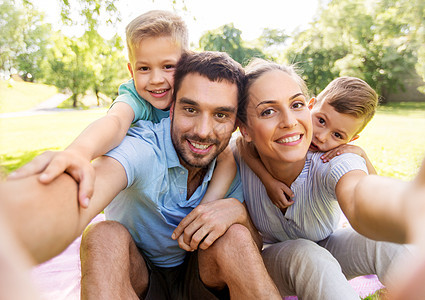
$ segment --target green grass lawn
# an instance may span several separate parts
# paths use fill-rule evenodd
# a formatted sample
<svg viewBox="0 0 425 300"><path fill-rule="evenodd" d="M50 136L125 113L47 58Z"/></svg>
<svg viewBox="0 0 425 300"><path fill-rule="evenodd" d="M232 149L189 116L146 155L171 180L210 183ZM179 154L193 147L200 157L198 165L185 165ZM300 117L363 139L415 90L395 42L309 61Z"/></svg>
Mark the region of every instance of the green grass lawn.
<svg viewBox="0 0 425 300"><path fill-rule="evenodd" d="M27 83L29 82L12 81L14 80L8 81L0 80L0 113L16 112L19 111L27 110L35 106L41 102L56 94L58 91L56 87L43 84Z"/></svg>
<svg viewBox="0 0 425 300"><path fill-rule="evenodd" d="M92 122L102 116L106 113L106 109L93 109L89 110L84 110L66 111L55 113L25 117L7 118L0 119L0 163L7 174L27 162L37 155L46 150L59 150L63 149L72 142L85 127Z"/></svg>

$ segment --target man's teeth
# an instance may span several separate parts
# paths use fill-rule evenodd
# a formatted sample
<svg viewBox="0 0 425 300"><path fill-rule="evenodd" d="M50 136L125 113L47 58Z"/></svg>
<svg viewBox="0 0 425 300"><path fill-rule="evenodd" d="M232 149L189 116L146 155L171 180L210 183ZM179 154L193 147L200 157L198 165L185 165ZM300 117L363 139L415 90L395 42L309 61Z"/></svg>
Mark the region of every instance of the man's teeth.
<svg viewBox="0 0 425 300"><path fill-rule="evenodd" d="M301 135L294 135L296 136L287 137L289 138L284 138L279 140L278 143L288 143L296 141L300 139L301 137Z"/></svg>
<svg viewBox="0 0 425 300"><path fill-rule="evenodd" d="M195 142L191 142L191 145L198 149L203 150L207 149L209 146L209 145L194 143Z"/></svg>

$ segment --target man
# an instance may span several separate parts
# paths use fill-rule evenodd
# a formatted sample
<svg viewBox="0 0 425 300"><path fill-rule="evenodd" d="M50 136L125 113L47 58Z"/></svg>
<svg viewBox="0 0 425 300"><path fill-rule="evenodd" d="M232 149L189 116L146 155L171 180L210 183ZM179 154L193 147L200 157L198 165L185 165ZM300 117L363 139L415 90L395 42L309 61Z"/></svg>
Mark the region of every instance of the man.
<svg viewBox="0 0 425 300"><path fill-rule="evenodd" d="M95 192L87 209L78 206L77 195L77 184L65 174L49 185L43 186L33 177L11 182L1 187L3 195L9 195L19 190L27 191L15 194L13 200L6 196L2 204L14 216L12 227L16 229L16 234L36 260L43 261L57 254L78 236L93 217L100 212L118 195L106 210L107 216L120 222L109 221L100 223L88 229L84 235L81 248L82 272L82 298L99 299L137 299L141 297L147 299L211 299L227 297L242 299L280 299L279 293L264 267L259 251L261 240L252 225L244 207L239 201L242 197L239 178L235 178L227 198L197 206L205 191L213 170L216 157L227 145L235 126L238 104L241 99L244 77L242 68L224 53L204 53L183 55L176 68L174 99L169 118L155 125L142 122L132 130L121 145L103 157L94 162L96 173ZM183 218L189 214L184 223L184 232L179 243L189 245L198 251L186 252L178 247L178 242L170 238L172 233ZM46 157L55 154L47 152Z"/></svg>

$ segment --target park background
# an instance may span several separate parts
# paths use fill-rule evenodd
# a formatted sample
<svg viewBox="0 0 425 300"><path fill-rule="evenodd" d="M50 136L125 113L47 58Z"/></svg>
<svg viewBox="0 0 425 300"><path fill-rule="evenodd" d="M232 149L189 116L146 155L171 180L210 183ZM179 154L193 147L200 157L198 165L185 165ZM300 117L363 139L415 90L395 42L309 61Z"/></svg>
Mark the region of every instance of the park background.
<svg viewBox="0 0 425 300"><path fill-rule="evenodd" d="M346 75L356 76L368 82L380 95L380 106L376 115L356 143L365 149L379 174L406 180L413 178L425 153L425 0L310 0L290 1L268 0L256 1L146 0L142 1L110 0L0 0L0 162L3 173L7 174L45 150L59 150L64 148L91 122L105 114L112 100L116 97L119 84L128 79L124 29L126 24L137 15L152 9L166 9L175 11L184 18L188 26L192 51L211 50L225 51L244 66L253 57L261 57L281 63L297 64L313 95L317 95L333 78ZM52 105L45 105L47 99L61 99Z"/></svg>

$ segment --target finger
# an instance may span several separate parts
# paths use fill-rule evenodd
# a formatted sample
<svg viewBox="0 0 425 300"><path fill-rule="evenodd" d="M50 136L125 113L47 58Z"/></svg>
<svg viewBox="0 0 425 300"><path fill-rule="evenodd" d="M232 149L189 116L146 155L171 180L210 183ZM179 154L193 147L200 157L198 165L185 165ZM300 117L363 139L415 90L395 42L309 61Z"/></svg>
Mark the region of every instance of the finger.
<svg viewBox="0 0 425 300"><path fill-rule="evenodd" d="M65 160L61 158L60 154L55 157L52 160L48 165L39 178L40 182L45 183L45 184L49 183L59 176L59 175L63 174L68 166ZM76 179L75 176L74 179Z"/></svg>
<svg viewBox="0 0 425 300"><path fill-rule="evenodd" d="M289 197L289 198L293 198L295 196L293 192L288 186L284 185L281 186L283 187L281 187L285 195Z"/></svg>
<svg viewBox="0 0 425 300"><path fill-rule="evenodd" d="M94 169L90 166L81 171L80 176L81 179L79 185L79 200L80 204L83 208L87 208L89 204L89 200L90 200L93 194L94 189L95 177L95 173Z"/></svg>
<svg viewBox="0 0 425 300"><path fill-rule="evenodd" d="M180 237L182 235L186 228L188 224L192 223L195 219L196 217L195 209L191 212L184 218L182 220L173 232L171 237L173 238L171 239L176 239Z"/></svg>
<svg viewBox="0 0 425 300"><path fill-rule="evenodd" d="M207 237L210 232L210 228L208 225L204 225L198 229L192 236L190 242L190 247L193 249L198 249L200 243L202 243L206 237Z"/></svg>
<svg viewBox="0 0 425 300"><path fill-rule="evenodd" d="M213 230L215 231L210 232L200 244L199 247L200 249L205 250L209 248L216 240L224 234L224 232L221 232L217 230Z"/></svg>
<svg viewBox="0 0 425 300"><path fill-rule="evenodd" d="M178 243L180 248L186 251L194 251L189 245L185 243L183 239L183 235L180 235L178 238Z"/></svg>
<svg viewBox="0 0 425 300"><path fill-rule="evenodd" d="M45 152L40 155L36 157L30 162L20 168L9 174L8 179L18 179L22 178L41 173L46 167L49 163L53 154L53 152L49 151Z"/></svg>

